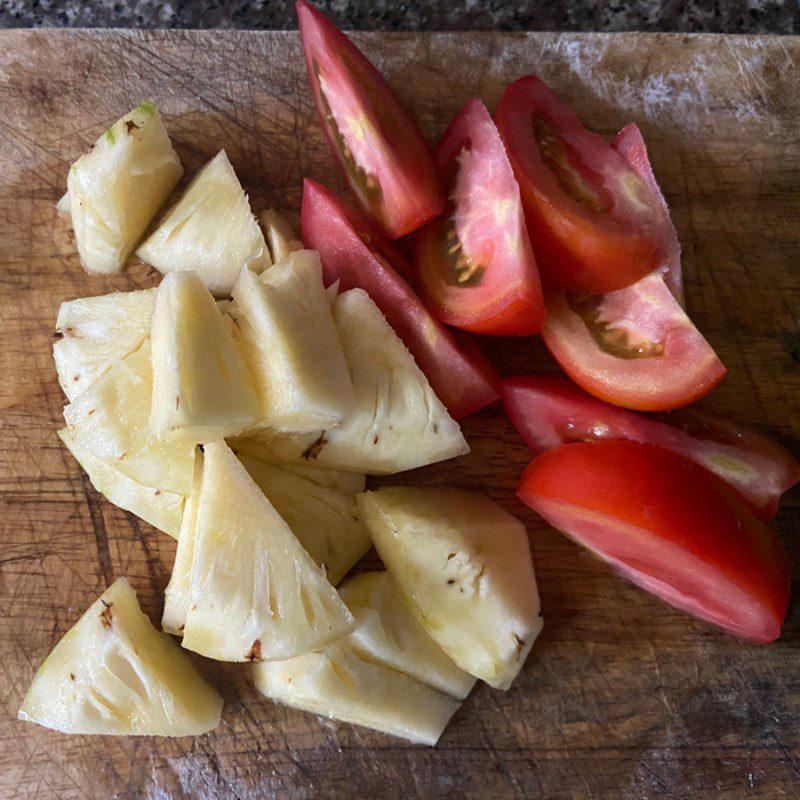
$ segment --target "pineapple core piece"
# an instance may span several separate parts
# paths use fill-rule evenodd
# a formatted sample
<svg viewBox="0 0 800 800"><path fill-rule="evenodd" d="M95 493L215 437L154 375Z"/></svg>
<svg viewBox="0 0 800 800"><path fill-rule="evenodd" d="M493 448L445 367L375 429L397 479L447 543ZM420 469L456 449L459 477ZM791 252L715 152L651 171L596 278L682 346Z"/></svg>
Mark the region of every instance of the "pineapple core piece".
<svg viewBox="0 0 800 800"><path fill-rule="evenodd" d="M190 272L179 272L166 275L159 286L151 323L151 336L153 381L151 427L158 439L189 441L193 443L216 441L228 435L233 435L254 424L260 417L260 406L253 381L240 344L233 336L231 322L220 310L198 276Z"/></svg>
<svg viewBox="0 0 800 800"><path fill-rule="evenodd" d="M248 199L225 152L221 150L194 178L174 206L169 209L157 228L137 250L137 256L164 274L179 271L195 271L213 294L220 296L229 295L243 265L258 273L272 264L264 236L251 210Z"/></svg>
<svg viewBox="0 0 800 800"><path fill-rule="evenodd" d="M248 348L253 373L257 378L263 405L262 424L283 431L310 432L338 424L354 405L354 393L347 365L322 280L322 268L316 251L302 250L293 253L258 276L247 268L243 269L233 290L236 318Z"/></svg>
<svg viewBox="0 0 800 800"><path fill-rule="evenodd" d="M349 578L339 589L340 595L355 618L357 627L350 638L353 648L370 660L384 664L459 700L464 700L476 682L476 678L462 670L445 653L419 624L409 609L401 592L387 571L362 573Z"/></svg>
<svg viewBox="0 0 800 800"><path fill-rule="evenodd" d="M111 127L96 142L90 150L71 166L67 180L68 206L81 262L88 273L119 273L151 222L183 174L181 163L173 148L156 106L149 102L143 102ZM59 208L65 213L67 203L60 203Z"/></svg>
<svg viewBox="0 0 800 800"><path fill-rule="evenodd" d="M169 636L158 631L140 609L135 593L124 578L120 578L89 608L76 624L59 642L39 669L19 711L19 718L66 733L86 734L179 736L196 735L212 730L219 723L223 702L217 691L203 679L187 656Z"/></svg>
<svg viewBox="0 0 800 800"><path fill-rule="evenodd" d="M332 586L233 453L223 442L205 446L196 510L186 513L169 592L187 595L185 621L170 610L169 630L180 630L183 624L183 647L222 661L247 661L288 658L325 646L352 631L353 618Z"/></svg>
<svg viewBox="0 0 800 800"><path fill-rule="evenodd" d="M100 296L75 299L61 304L56 323L56 340L53 346L53 353L60 384L69 401L73 400L108 368L140 347L149 334L151 316L156 289L118 292Z"/></svg>
<svg viewBox="0 0 800 800"><path fill-rule="evenodd" d="M366 526L380 556L419 623L460 668L500 689L508 689L519 671L543 625L537 587L526 531L522 523L483 495L453 489L392 487L364 493L356 497Z"/></svg>
<svg viewBox="0 0 800 800"><path fill-rule="evenodd" d="M303 249L303 243L295 238L294 230L286 218L274 209L270 208L261 212L260 217L260 223L269 247L273 263L277 263L284 259L292 252Z"/></svg>
<svg viewBox="0 0 800 800"><path fill-rule="evenodd" d="M367 727L421 744L435 745L460 703L397 671L369 660L353 649L349 638L320 652L315 652L285 661L260 663L252 667L255 686L269 698L285 705L334 719Z"/></svg>
<svg viewBox="0 0 800 800"><path fill-rule="evenodd" d="M94 488L115 505L138 516L145 521L174 538L178 537L182 519L185 496L144 486L128 477L114 467L101 460L96 458L78 444L68 428L58 431L59 437L87 474Z"/></svg>
<svg viewBox="0 0 800 800"><path fill-rule="evenodd" d="M306 478L241 453L238 458L315 562L324 569L328 580L335 586L371 547L371 541L361 521L355 498L343 492L321 486Z"/></svg>
<svg viewBox="0 0 800 800"><path fill-rule="evenodd" d="M324 466L373 474L386 474L408 470L467 453L469 448L457 423L451 418L411 355L365 291L352 288L338 296L334 306L334 318L349 367L356 397L354 409L337 426L305 435L285 435L265 431L257 435L277 457L289 462L311 462Z"/></svg>

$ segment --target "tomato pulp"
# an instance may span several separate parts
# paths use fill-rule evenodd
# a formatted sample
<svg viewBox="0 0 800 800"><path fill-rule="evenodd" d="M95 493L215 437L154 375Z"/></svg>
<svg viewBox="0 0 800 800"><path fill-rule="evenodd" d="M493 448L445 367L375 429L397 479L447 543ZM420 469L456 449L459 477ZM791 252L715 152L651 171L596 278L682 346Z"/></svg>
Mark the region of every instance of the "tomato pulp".
<svg viewBox="0 0 800 800"><path fill-rule="evenodd" d="M435 154L436 165L448 198L443 215L427 225L414 235L415 276L420 295L437 318L446 323L473 332L500 335L533 335L540 330L545 313L540 280L524 219L518 186L499 134L489 112L480 100L474 99L466 104L444 133Z"/></svg>

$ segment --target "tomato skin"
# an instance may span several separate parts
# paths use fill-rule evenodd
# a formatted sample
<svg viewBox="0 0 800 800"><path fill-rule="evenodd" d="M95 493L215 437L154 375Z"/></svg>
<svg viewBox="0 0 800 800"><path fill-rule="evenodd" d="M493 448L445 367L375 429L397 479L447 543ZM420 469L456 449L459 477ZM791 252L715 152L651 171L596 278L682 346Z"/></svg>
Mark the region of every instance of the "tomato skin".
<svg viewBox="0 0 800 800"><path fill-rule="evenodd" d="M303 238L306 246L319 251L326 286L340 280L340 292L358 286L366 291L404 342L427 377L437 395L455 418L465 417L499 398L499 379L491 365L474 342L457 341L453 334L431 315L411 287L398 273L411 269L399 249L384 239L368 220L325 187L311 180L305 179L301 215Z"/></svg>
<svg viewBox="0 0 800 800"><path fill-rule="evenodd" d="M538 271L526 228L518 187L502 141L488 110L480 100L474 98L464 106L442 136L435 154L435 161L441 182L449 199L444 214L421 229L413 236L415 283L421 296L436 317L445 323L476 333L521 336L537 334L544 320L545 311Z"/></svg>
<svg viewBox="0 0 800 800"><path fill-rule="evenodd" d="M594 398L561 376L540 375L511 378L502 382L502 398L507 414L528 446L535 454L572 442L624 439L658 446L689 459L717 475L747 504L753 514L761 520L770 520L776 513L781 495L800 481L800 465L784 448L743 425L728 421L696 409L687 409L655 418L628 411Z"/></svg>
<svg viewBox="0 0 800 800"><path fill-rule="evenodd" d="M630 123L620 130L610 146L623 157L640 177L646 182L657 201L656 227L659 232L659 271L668 287L681 306L685 306L681 261L681 249L675 228L671 219L668 206L655 177L649 158L645 142L640 130L635 123Z"/></svg>
<svg viewBox="0 0 800 800"><path fill-rule="evenodd" d="M661 354L639 357L620 357L602 348L580 314L571 307L564 292L546 296L548 316L542 331L543 341L555 359L572 380L592 395L613 404L641 411L667 411L687 405L702 398L721 382L727 371L717 355L674 298L660 275L652 274L625 289L596 297L599 319L603 325L621 335L636 337L645 343L654 342L661 350Z"/></svg>
<svg viewBox="0 0 800 800"><path fill-rule="evenodd" d="M520 498L553 525L606 560L625 577L674 606L754 643L767 643L777 639L788 607L790 580L785 551L775 534L766 524L754 518L714 475L684 458L654 446L622 440L564 445L541 455L532 462L522 476L518 492Z"/></svg>
<svg viewBox="0 0 800 800"><path fill-rule="evenodd" d="M443 211L444 200L429 150L415 122L384 78L354 44L320 12L303 0L297 0L296 7L301 38L311 86L320 122L338 166L364 211L388 238L397 238L414 230ZM328 84L326 93L321 81Z"/></svg>
<svg viewBox="0 0 800 800"><path fill-rule="evenodd" d="M507 87L497 110L497 123L519 184L529 232L545 289L600 294L624 288L658 267L658 199L629 163L598 135L587 130L570 106L535 76L526 76ZM575 199L544 160L535 132L535 121L544 116L561 143L582 160L585 168L580 174L592 173L597 197L607 197L595 207Z"/></svg>

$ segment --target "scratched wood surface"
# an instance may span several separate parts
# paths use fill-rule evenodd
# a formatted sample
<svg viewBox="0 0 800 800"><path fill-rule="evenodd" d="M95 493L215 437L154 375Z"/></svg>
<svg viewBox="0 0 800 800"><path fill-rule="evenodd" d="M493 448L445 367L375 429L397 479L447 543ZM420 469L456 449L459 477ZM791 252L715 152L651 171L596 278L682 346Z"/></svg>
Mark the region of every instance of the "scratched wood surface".
<svg viewBox="0 0 800 800"><path fill-rule="evenodd" d="M14 720L35 668L88 604L117 576L128 575L148 613L157 620L174 553L173 542L99 497L56 438L63 403L51 359L51 337L58 304L68 298L152 285L155 277L139 265L115 278L88 277L78 266L73 241L52 207L64 188L67 167L106 126L144 97L157 100L189 174L224 145L257 206L268 202L297 212L302 174L338 184L313 115L295 33L0 32L0 674L0 798L328 798L481 798L774 798L800 796L800 635L794 601L782 640L767 649L742 645L632 589L545 525L513 498L515 482L528 454L499 410L490 408L465 422L472 455L398 479L466 486L487 491L529 525L545 611L546 628L513 690L503 694L482 686L472 693L435 749L413 747L388 737L274 706L258 696L237 667L200 663L227 700L223 720L213 735L181 740L66 737ZM771 433L800 455L800 92L798 39L617 35L369 35L356 38L415 110L427 135L434 139L461 104L476 93L494 105L508 80L535 70L574 103L592 127L609 135L631 119L641 124L681 235L690 311L731 370L708 404ZM552 367L537 341L486 343L504 373ZM800 502L795 491L775 521L798 569Z"/></svg>

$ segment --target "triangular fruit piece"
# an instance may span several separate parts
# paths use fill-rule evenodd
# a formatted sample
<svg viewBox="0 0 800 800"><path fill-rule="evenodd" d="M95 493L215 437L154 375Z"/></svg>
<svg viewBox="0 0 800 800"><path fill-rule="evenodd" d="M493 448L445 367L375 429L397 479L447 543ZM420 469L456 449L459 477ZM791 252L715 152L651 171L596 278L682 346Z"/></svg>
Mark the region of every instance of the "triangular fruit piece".
<svg viewBox="0 0 800 800"><path fill-rule="evenodd" d="M253 666L254 684L267 697L282 704L337 720L371 728L421 744L435 745L460 703L456 700L386 666L372 662L355 651L347 639L324 650L284 661L263 663Z"/></svg>
<svg viewBox="0 0 800 800"><path fill-rule="evenodd" d="M543 625L535 576L526 531L522 523L483 495L453 489L391 487L365 493L357 497L362 517L379 554L420 624L460 668L500 689L508 689L521 668Z"/></svg>
<svg viewBox="0 0 800 800"><path fill-rule="evenodd" d="M235 452L244 453L254 458L274 465L282 470L305 478L321 486L337 490L346 494L355 495L364 491L366 483L366 477L364 473L354 472L325 467L314 462L301 459L297 459L292 462L283 460L274 453L268 442L256 438L243 437L230 439L230 443Z"/></svg>
<svg viewBox="0 0 800 800"><path fill-rule="evenodd" d="M68 428L58 431L59 437L87 474L94 488L115 505L138 516L146 522L177 539L182 520L185 496L144 486L128 477L114 467L93 456L76 442Z"/></svg>
<svg viewBox="0 0 800 800"><path fill-rule="evenodd" d="M274 209L270 208L260 213L260 223L269 247L273 263L278 263L292 252L303 249L303 243L297 239L293 228L286 218Z"/></svg>
<svg viewBox="0 0 800 800"><path fill-rule="evenodd" d="M165 275L158 289L151 325L153 384L151 426L155 435L162 440L172 439L199 442L211 442L238 433L255 423L260 418L260 406L251 374L241 347L233 337L230 320L226 319L197 275L189 271Z"/></svg>
<svg viewBox="0 0 800 800"><path fill-rule="evenodd" d="M299 432L314 431L338 424L354 405L354 394L347 364L332 316L331 307L322 282L322 269L316 251L301 250L291 254L259 276L244 268L233 290L236 307L234 314L248 346L253 374L257 378L263 405L262 424L279 430Z"/></svg>
<svg viewBox="0 0 800 800"><path fill-rule="evenodd" d="M140 348L112 366L63 410L71 437L78 446L94 457L114 467L131 479L145 486L186 496L191 488L194 447L189 443L162 443L151 434L149 422L152 390L152 376L149 338Z"/></svg>
<svg viewBox="0 0 800 800"><path fill-rule="evenodd" d="M335 586L366 553L371 547L371 541L362 523L354 496L321 486L305 478L240 453L239 458L251 476L315 562L324 569L328 580Z"/></svg>
<svg viewBox="0 0 800 800"><path fill-rule="evenodd" d="M211 730L219 723L223 702L216 690L203 679L187 656L168 635L159 632L141 610L134 591L124 578L120 578L94 603L55 647L37 673L20 709L18 718L66 733L86 734L182 736L197 735Z"/></svg>
<svg viewBox="0 0 800 800"><path fill-rule="evenodd" d="M158 227L137 250L138 257L164 274L179 271L195 271L214 295L229 295L243 265L258 273L272 263L263 234L251 210L248 199L225 152L221 150L194 178L175 205L165 214Z"/></svg>
<svg viewBox="0 0 800 800"><path fill-rule="evenodd" d="M469 449L457 423L452 419L410 354L365 291L352 289L338 296L334 308L334 317L350 370L356 397L355 408L338 426L307 436L282 436L265 432L263 438L280 458L291 462L301 460L312 461L318 464L374 474L388 474L412 469L467 453Z"/></svg>
<svg viewBox="0 0 800 800"><path fill-rule="evenodd" d="M183 631L183 646L219 661L241 661L289 658L329 644L352 631L353 619L321 568L317 566L230 449L223 443L206 445L195 523L188 610Z"/></svg>
<svg viewBox="0 0 800 800"><path fill-rule="evenodd" d="M143 102L111 127L96 142L90 150L71 166L67 179L68 203L60 203L59 208L65 212L68 204L81 263L89 273L119 273L153 219L183 174L181 163L173 148L156 106L149 102Z"/></svg>
<svg viewBox="0 0 800 800"><path fill-rule="evenodd" d="M73 400L110 366L140 347L149 334L151 316L156 289L118 292L96 297L79 298L61 304L56 324L56 340L53 346L53 353L60 384L68 399Z"/></svg>
<svg viewBox="0 0 800 800"><path fill-rule="evenodd" d="M457 699L462 700L467 696L476 682L476 678L460 669L419 624L408 607L402 594L387 571L361 573L350 578L339 588L340 595L356 620L356 628L350 638L353 648L367 658L390 667Z"/></svg>

